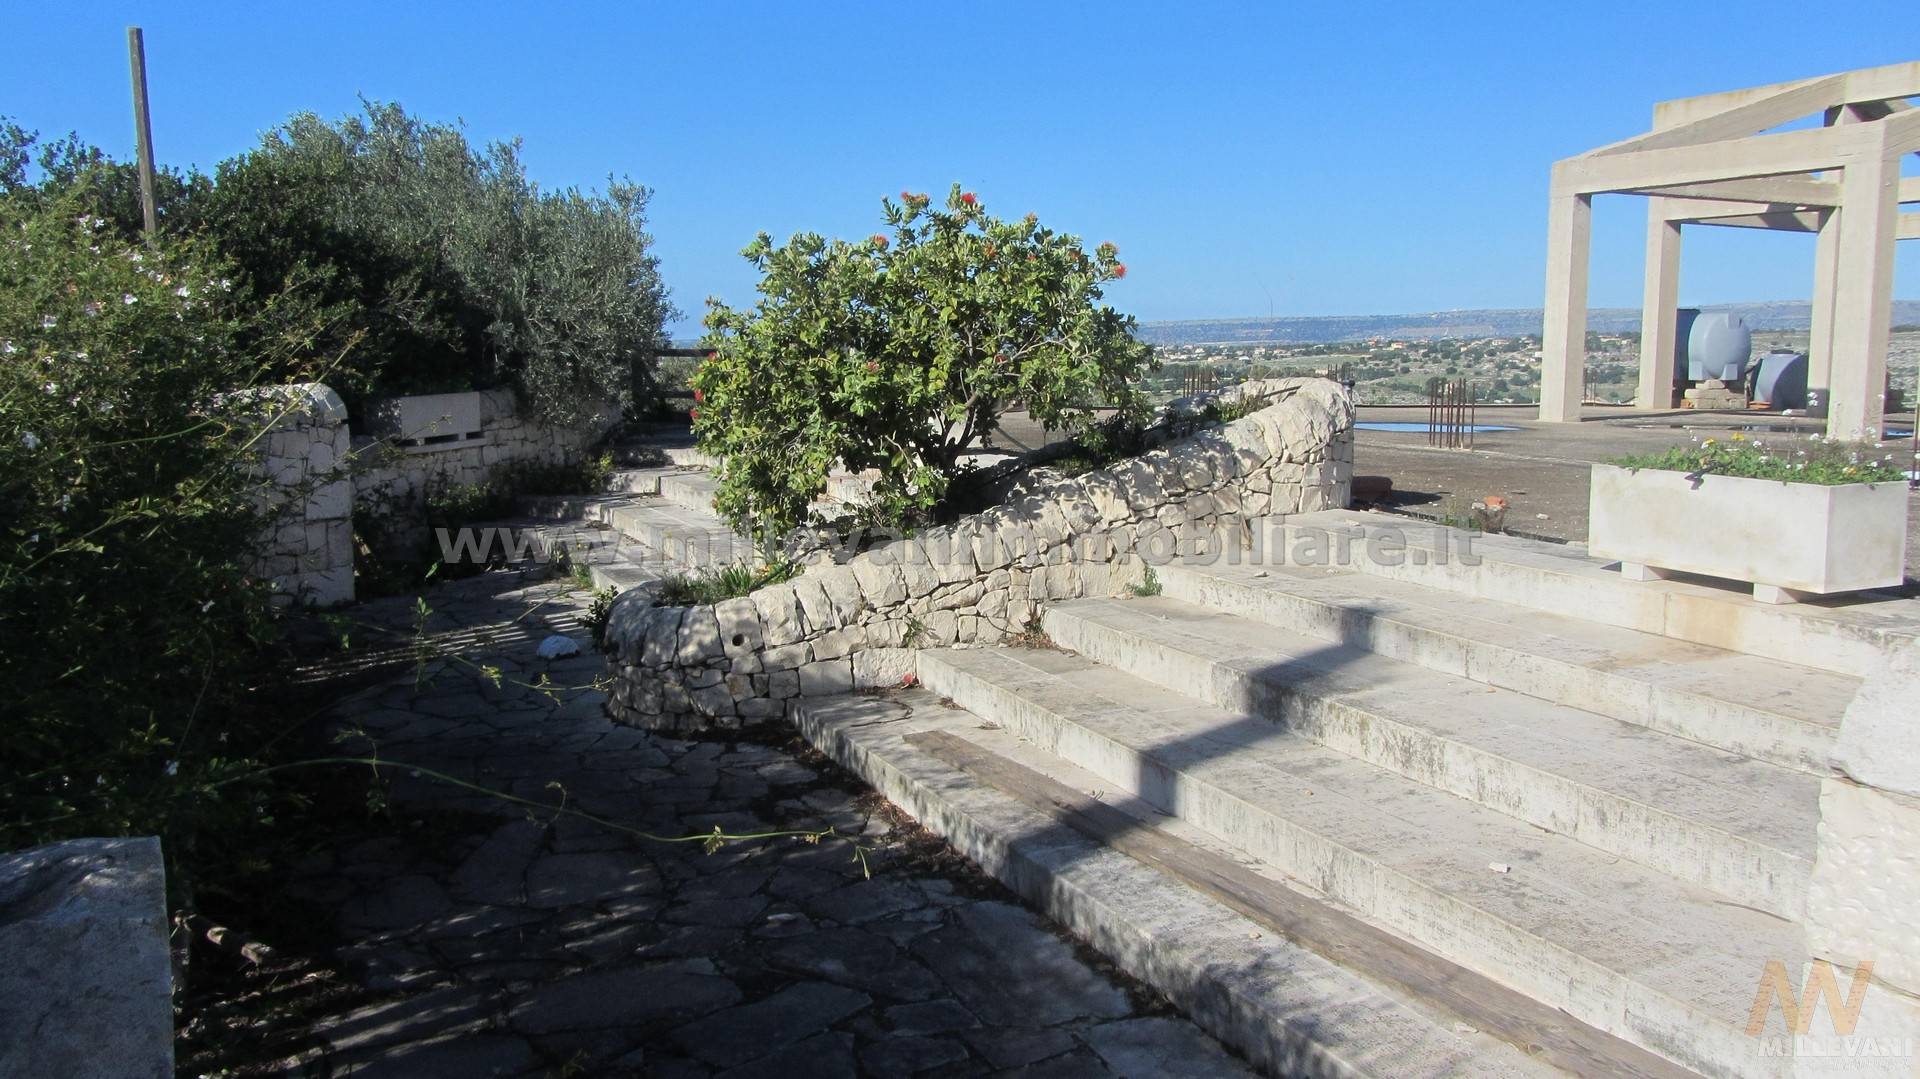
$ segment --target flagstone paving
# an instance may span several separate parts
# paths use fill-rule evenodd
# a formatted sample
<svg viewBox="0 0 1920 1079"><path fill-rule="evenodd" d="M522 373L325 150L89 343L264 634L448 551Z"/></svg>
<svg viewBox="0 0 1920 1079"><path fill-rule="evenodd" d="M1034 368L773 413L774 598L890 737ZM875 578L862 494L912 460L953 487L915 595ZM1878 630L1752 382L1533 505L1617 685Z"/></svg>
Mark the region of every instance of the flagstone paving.
<svg viewBox="0 0 1920 1079"><path fill-rule="evenodd" d="M1141 987L1111 972L875 796L782 731L734 740L665 738L612 724L600 713L599 654L542 662L534 650L550 630L577 636L585 591L494 574L434 590L426 638L454 652L349 698L339 711L343 752L377 754L388 765L393 820L422 824L311 858L288 877L288 898L332 913L340 967L361 992L314 1026L319 1044L298 1062L307 1069L360 1076L618 1075L695 1076L1248 1075L1247 1067ZM833 827L839 835L814 843L784 837L727 844L709 855L698 842L666 844L634 834L693 835L715 829L741 833ZM364 604L353 617L407 628L411 601ZM551 808L534 808L447 783L430 770Z"/></svg>

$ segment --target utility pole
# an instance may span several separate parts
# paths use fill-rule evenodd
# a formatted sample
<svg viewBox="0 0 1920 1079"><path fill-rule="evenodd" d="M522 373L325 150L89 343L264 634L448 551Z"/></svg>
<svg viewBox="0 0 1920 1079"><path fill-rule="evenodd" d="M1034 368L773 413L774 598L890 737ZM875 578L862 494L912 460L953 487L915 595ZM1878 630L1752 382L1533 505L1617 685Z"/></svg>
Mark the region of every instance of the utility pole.
<svg viewBox="0 0 1920 1079"><path fill-rule="evenodd" d="M140 27L129 27L127 31L136 128L139 180L146 238L150 246L158 233L154 191L154 159L148 98L143 33Z"/></svg>

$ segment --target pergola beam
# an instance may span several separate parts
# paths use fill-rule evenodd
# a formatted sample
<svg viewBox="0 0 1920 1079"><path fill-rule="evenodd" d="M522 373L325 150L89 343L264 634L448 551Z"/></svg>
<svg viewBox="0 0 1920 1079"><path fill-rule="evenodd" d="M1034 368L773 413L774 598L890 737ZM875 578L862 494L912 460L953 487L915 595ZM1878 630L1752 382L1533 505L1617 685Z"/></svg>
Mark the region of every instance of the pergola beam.
<svg viewBox="0 0 1920 1079"><path fill-rule="evenodd" d="M1847 80L1846 75L1836 75L1807 81L1687 122L1598 148L1585 156L1609 156L1623 153L1727 141L1755 135L1771 127L1786 123L1844 102Z"/></svg>
<svg viewBox="0 0 1920 1079"><path fill-rule="evenodd" d="M1881 145L1878 127L1898 122L1898 117L1874 124L1827 127L1691 145L1620 153L1597 157L1580 156L1557 161L1552 172L1555 191L1573 194L1628 192L1646 188L1802 173L1842 167L1868 153L1878 152ZM1904 115L1920 117L1920 111Z"/></svg>
<svg viewBox="0 0 1920 1079"><path fill-rule="evenodd" d="M1785 210L1701 218L1680 218L1686 223L1707 226L1745 228L1789 232L1815 233L1819 231L1825 211L1817 209L1802 210Z"/></svg>
<svg viewBox="0 0 1920 1079"><path fill-rule="evenodd" d="M1754 101L1821 81L1825 76L1664 101L1655 105L1653 126L1656 131L1679 127L1711 115L1728 111ZM1920 60L1843 73L1845 84L1839 100L1827 103L1831 105L1869 103L1920 96Z"/></svg>
<svg viewBox="0 0 1920 1079"><path fill-rule="evenodd" d="M1723 200L1782 205L1831 207L1839 205L1840 187L1839 181L1790 176L1774 176L1760 179L1746 179L1658 186L1632 190L1623 193L1678 199Z"/></svg>

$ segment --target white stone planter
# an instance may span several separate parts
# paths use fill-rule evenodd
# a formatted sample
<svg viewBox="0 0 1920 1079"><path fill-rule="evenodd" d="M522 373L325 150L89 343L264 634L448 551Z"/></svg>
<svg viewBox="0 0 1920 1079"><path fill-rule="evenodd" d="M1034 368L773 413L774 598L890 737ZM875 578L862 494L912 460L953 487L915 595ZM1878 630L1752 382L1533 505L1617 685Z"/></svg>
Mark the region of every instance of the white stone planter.
<svg viewBox="0 0 1920 1079"><path fill-rule="evenodd" d="M1681 571L1753 583L1755 599L1772 603L1792 602L1808 594L1826 594L1900 585L1904 579L1907 485L1901 482L1832 486L1708 475L1694 482L1683 472L1596 464L1592 467L1588 553L1622 562L1622 575L1639 580L1655 579L1670 571Z"/></svg>

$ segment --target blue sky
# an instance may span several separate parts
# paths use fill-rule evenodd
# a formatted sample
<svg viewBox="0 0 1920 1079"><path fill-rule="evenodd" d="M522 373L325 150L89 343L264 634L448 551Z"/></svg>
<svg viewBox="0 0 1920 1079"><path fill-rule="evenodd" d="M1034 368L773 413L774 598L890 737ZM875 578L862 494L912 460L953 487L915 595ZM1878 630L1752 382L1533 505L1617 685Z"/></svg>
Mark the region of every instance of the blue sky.
<svg viewBox="0 0 1920 1079"><path fill-rule="evenodd" d="M426 118L463 120L474 139L524 138L523 160L542 184L596 186L615 172L655 188L652 223L665 274L691 333L706 295L750 302L755 275L736 252L758 231L863 236L875 230L881 195L964 183L1003 216L1035 211L1051 226L1119 244L1130 271L1108 299L1143 319L1363 313L1540 304L1548 170L1552 160L1643 131L1656 100L1920 58L1905 5L1849 2L1847 19L1818 16L1803 3L1418 5L757 3L617 4L34 4L0 1L0 112L48 135L73 130L122 157L132 153L124 27L145 27L157 149L164 163L210 167L299 109L337 117L366 97L397 101ZM1688 230L1682 302L1803 299L1810 293L1812 242L1804 237L1720 229ZM1638 306L1645 204L1615 196L1597 202L1592 303ZM1896 294L1920 298L1920 243L1900 252Z"/></svg>

